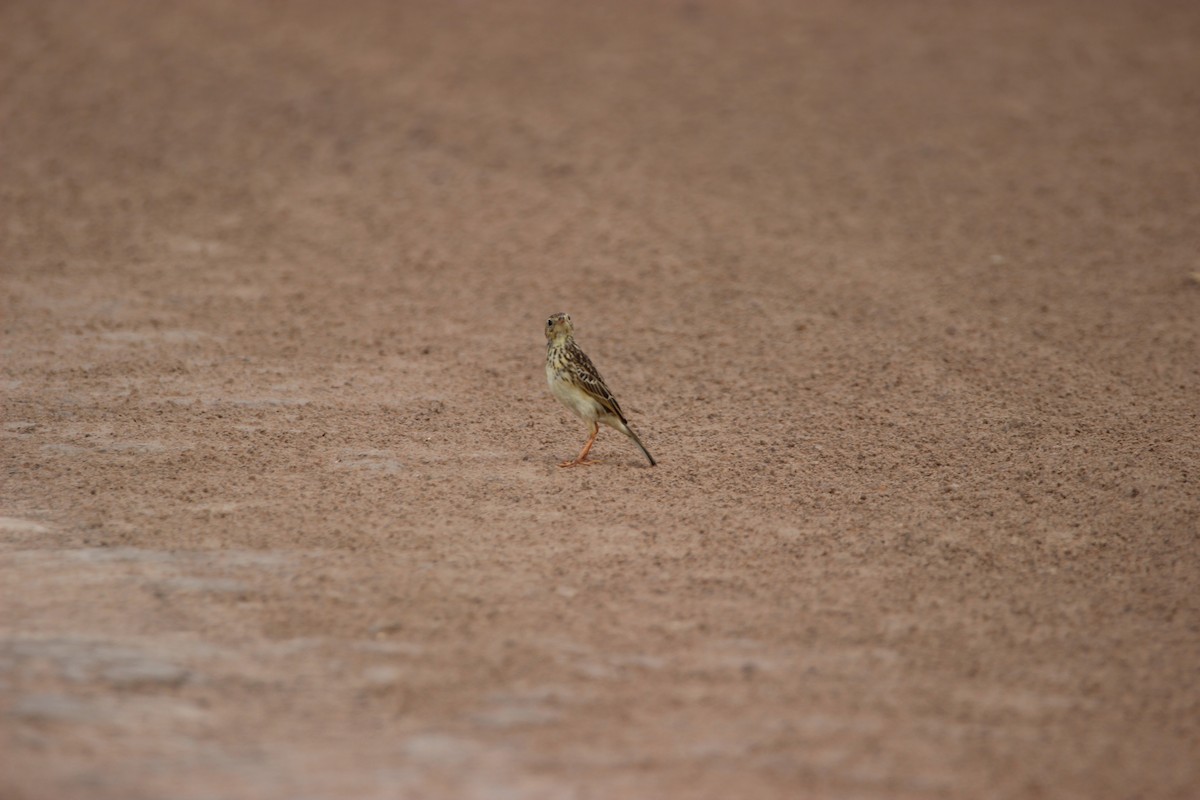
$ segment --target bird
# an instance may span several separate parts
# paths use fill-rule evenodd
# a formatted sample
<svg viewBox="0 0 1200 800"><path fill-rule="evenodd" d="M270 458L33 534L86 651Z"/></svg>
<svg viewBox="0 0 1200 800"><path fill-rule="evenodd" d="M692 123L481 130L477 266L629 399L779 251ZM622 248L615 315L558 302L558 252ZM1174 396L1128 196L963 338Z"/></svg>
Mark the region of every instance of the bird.
<svg viewBox="0 0 1200 800"><path fill-rule="evenodd" d="M643 453L652 467L657 463L631 428L616 399L589 358L575 342L573 324L569 314L559 312L547 318L545 332L547 344L546 376L552 394L565 406L589 424L590 434L578 456L573 460L560 463L560 468L591 464L587 457L597 437L601 422L628 436Z"/></svg>

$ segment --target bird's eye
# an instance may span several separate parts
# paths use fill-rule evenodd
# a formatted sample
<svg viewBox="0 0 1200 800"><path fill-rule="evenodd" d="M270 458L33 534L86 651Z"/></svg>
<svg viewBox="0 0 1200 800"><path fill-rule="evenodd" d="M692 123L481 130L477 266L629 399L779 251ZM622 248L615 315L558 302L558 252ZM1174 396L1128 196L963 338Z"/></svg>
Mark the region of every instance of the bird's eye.
<svg viewBox="0 0 1200 800"><path fill-rule="evenodd" d="M547 326L549 327L553 325L553 321L552 319L548 319L547 322Z"/></svg>

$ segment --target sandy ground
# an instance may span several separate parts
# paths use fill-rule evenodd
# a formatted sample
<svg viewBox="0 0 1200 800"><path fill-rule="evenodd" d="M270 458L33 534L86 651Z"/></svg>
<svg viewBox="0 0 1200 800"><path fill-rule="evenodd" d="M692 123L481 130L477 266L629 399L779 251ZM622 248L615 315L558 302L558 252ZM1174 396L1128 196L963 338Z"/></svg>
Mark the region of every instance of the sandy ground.
<svg viewBox="0 0 1200 800"><path fill-rule="evenodd" d="M5 800L279 798L1184 798L1200 793L1200 25L1196 3L449 3L29 2L0 4L0 251L3 274L3 486L0 531L0 794ZM561 470L587 431L547 394L542 325L564 309L660 465L652 470L619 434L603 432L593 468Z"/></svg>

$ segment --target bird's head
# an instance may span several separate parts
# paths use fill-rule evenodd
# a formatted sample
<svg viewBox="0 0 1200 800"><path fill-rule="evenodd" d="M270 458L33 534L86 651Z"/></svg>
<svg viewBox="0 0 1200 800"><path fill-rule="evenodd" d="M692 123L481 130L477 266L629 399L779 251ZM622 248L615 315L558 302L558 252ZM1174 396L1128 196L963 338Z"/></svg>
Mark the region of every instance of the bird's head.
<svg viewBox="0 0 1200 800"><path fill-rule="evenodd" d="M554 341L568 338L573 335L573 326L570 316L564 312L560 312L552 315L547 319L545 330L547 340Z"/></svg>

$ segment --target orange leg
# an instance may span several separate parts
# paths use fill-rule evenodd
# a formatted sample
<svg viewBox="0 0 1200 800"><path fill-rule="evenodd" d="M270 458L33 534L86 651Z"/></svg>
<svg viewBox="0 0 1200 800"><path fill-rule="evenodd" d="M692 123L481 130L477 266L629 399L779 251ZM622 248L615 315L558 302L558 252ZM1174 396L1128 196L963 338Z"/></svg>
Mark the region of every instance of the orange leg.
<svg viewBox="0 0 1200 800"><path fill-rule="evenodd" d="M591 433L581 451L575 460L560 463L559 467L570 467L578 465L590 465L595 462L588 460L587 457L598 435L599 429L598 423L593 422L591 426Z"/></svg>

